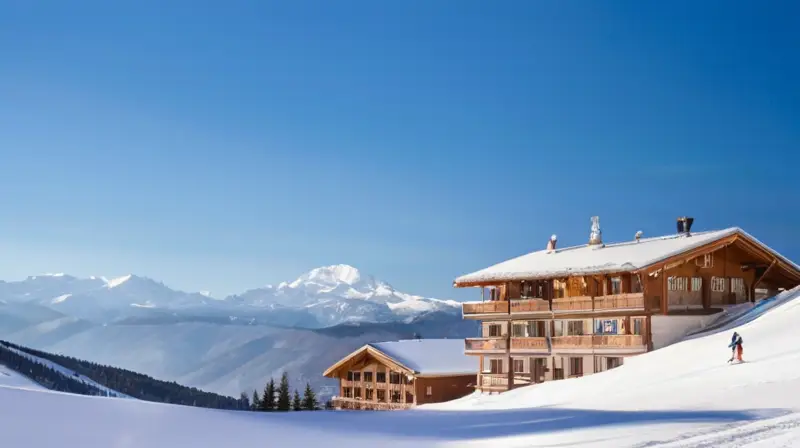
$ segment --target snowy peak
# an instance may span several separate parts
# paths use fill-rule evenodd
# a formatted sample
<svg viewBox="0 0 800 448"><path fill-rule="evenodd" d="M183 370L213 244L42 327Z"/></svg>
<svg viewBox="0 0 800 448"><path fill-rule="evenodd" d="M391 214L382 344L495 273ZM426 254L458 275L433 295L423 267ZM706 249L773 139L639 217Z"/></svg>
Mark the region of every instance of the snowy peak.
<svg viewBox="0 0 800 448"><path fill-rule="evenodd" d="M119 277L109 280L108 279L105 286L109 289L114 288L119 286L131 279L132 276L133 275L129 274L124 276Z"/></svg>
<svg viewBox="0 0 800 448"><path fill-rule="evenodd" d="M351 285L352 286L362 282L362 275L358 269L349 265L341 264L316 268L302 275L294 281L288 284L289 287L296 288L308 283L331 286L335 286L341 284ZM374 283L375 279L368 275L364 280L365 283Z"/></svg>

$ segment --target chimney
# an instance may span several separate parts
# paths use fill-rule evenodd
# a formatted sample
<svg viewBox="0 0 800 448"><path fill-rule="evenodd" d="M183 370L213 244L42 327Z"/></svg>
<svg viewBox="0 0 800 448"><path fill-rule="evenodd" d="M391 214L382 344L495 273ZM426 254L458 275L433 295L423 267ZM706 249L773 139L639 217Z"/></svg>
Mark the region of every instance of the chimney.
<svg viewBox="0 0 800 448"><path fill-rule="evenodd" d="M683 234L688 237L691 236L690 231L691 231L691 227L693 223L693 217L679 217L677 220L677 229L679 234Z"/></svg>
<svg viewBox="0 0 800 448"><path fill-rule="evenodd" d="M549 253L555 251L557 242L557 237L554 233L548 242L547 247L547 252Z"/></svg>
<svg viewBox="0 0 800 448"><path fill-rule="evenodd" d="M644 233L640 230L641 231L637 231L635 235L635 240L638 242L636 243L640 242L640 240L643 234Z"/></svg>
<svg viewBox="0 0 800 448"><path fill-rule="evenodd" d="M601 234L602 233L600 229L599 220L599 216L595 216L591 218L592 224L590 234L589 245L592 246L602 247L603 245Z"/></svg>

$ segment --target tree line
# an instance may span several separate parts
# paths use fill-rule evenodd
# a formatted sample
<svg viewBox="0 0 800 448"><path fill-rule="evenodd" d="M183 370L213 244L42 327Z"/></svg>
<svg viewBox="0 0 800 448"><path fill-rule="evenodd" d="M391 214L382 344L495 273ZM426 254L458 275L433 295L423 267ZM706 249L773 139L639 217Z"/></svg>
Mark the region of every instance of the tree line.
<svg viewBox="0 0 800 448"><path fill-rule="evenodd" d="M274 379L270 378L265 387L261 395L259 395L258 391L254 389L250 405L252 410L265 412L280 411L284 412L291 411L314 411L320 409L316 396L309 383L306 384L302 399L296 388L290 395L290 387L287 373L283 372L279 384L276 386ZM246 395L243 393L241 398L246 399Z"/></svg>
<svg viewBox="0 0 800 448"><path fill-rule="evenodd" d="M102 365L61 355L52 354L19 346L12 343L0 340L0 362L49 389L88 395L105 395L104 391L85 383L79 379L65 375L6 348L10 347L20 351L55 363L78 374L88 378L98 384L131 397L147 401L176 404L219 409L244 410L250 409L250 403L246 397L238 399L184 386L177 383L158 380L146 375L119 368Z"/></svg>

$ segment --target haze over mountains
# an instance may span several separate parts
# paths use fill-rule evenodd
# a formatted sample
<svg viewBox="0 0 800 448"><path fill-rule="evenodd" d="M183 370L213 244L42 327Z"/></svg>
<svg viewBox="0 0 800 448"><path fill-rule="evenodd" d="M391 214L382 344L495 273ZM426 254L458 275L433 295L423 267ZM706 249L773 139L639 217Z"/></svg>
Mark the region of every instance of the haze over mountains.
<svg viewBox="0 0 800 448"><path fill-rule="evenodd" d="M213 298L206 293L177 291L158 281L134 275L111 278L100 277L78 278L65 274L35 275L21 281L0 283L0 337L23 345L138 371L155 377L234 396L243 391L262 388L266 378L288 370L295 381L309 381L318 389L330 384L320 374L330 363L367 342L407 338L419 335L426 337L463 337L476 334L475 323L461 321L460 303L407 294L348 265L335 265L313 269L293 281L251 290L221 299Z"/></svg>

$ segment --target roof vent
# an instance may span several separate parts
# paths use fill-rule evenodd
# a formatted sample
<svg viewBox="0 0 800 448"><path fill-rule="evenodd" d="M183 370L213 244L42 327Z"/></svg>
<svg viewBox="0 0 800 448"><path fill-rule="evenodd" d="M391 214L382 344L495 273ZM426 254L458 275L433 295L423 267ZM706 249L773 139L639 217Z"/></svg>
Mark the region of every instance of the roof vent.
<svg viewBox="0 0 800 448"><path fill-rule="evenodd" d="M637 231L635 235L635 240L638 242L636 243L640 242L641 237L643 236L643 232L640 230L641 231Z"/></svg>
<svg viewBox="0 0 800 448"><path fill-rule="evenodd" d="M596 248L603 247L600 225L598 215L591 218L592 223L591 227L589 243L590 246L596 246Z"/></svg>
<svg viewBox="0 0 800 448"><path fill-rule="evenodd" d="M690 217L679 217L677 220L677 230L679 234L682 234L688 237L692 235L690 233L694 218Z"/></svg>
<svg viewBox="0 0 800 448"><path fill-rule="evenodd" d="M547 247L547 252L549 253L555 251L557 242L557 237L554 233L548 242Z"/></svg>

